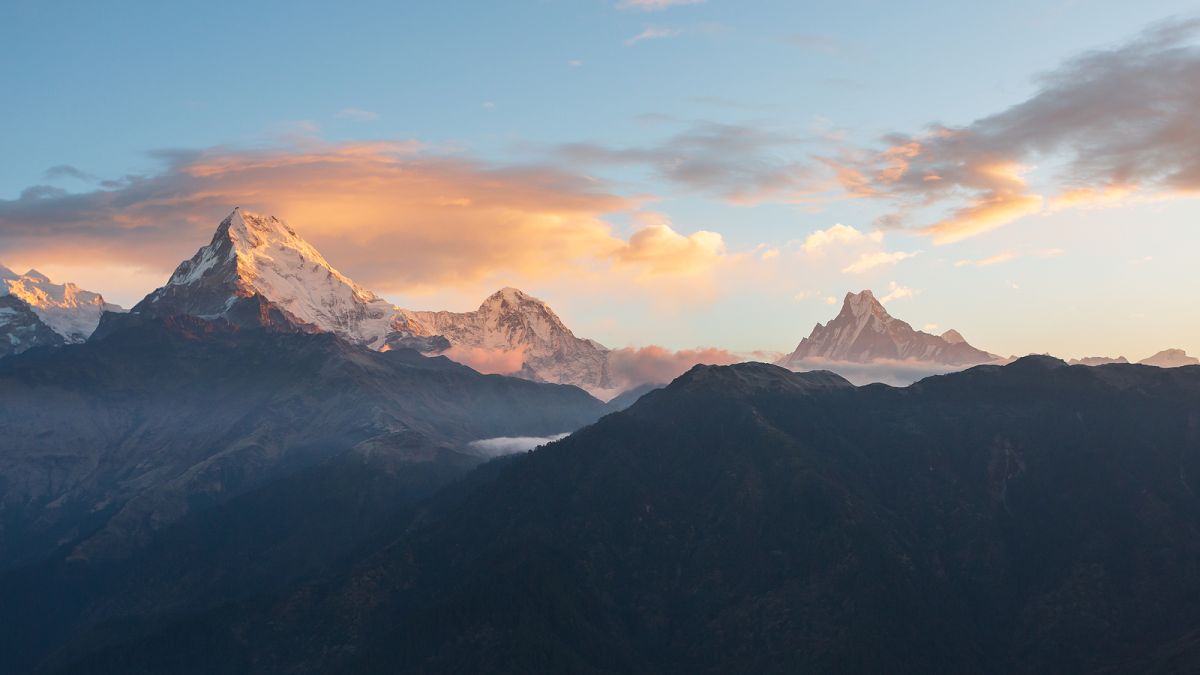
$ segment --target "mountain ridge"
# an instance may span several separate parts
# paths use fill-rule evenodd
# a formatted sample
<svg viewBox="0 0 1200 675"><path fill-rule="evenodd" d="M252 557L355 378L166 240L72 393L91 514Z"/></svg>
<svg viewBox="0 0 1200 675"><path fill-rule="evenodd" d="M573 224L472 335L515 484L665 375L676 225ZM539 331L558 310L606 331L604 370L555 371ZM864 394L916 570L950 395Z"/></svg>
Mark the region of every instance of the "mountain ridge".
<svg viewBox="0 0 1200 675"><path fill-rule="evenodd" d="M330 332L374 350L413 349L429 353L443 353L453 347L519 353L525 361L512 373L525 379L580 386L591 391L606 393L611 387L603 345L576 337L544 302L509 286L491 295L474 312L416 311L400 308L360 286L336 269L314 248L281 219L236 209L220 223L209 244L199 249L193 257L180 263L165 285L148 295L131 310L133 314L161 317L176 314L225 319L237 324L281 330Z"/></svg>
<svg viewBox="0 0 1200 675"><path fill-rule="evenodd" d="M83 343L94 332L105 312L118 313L125 311L120 306L106 302L101 294L82 289L72 282L56 284L34 268L20 275L0 264L0 357L25 351L34 347Z"/></svg>
<svg viewBox="0 0 1200 675"><path fill-rule="evenodd" d="M560 441L488 470L470 484L434 500L417 521L393 531L333 573L269 598L226 605L75 656L76 667L53 672L198 672L217 663L224 672L249 672L265 662L288 672L891 672L1110 672L1129 664L1174 664L1179 673L1200 665L1200 643L1189 639L1200 580L1189 563L1200 554L1200 500L1186 484L1200 469L1199 445L1195 411L1200 403L1200 368L1158 369L1134 365L1071 366L1051 357L1029 356L1007 365L983 365L900 388L852 385L829 373L793 373L767 363L696 367L666 387Z"/></svg>

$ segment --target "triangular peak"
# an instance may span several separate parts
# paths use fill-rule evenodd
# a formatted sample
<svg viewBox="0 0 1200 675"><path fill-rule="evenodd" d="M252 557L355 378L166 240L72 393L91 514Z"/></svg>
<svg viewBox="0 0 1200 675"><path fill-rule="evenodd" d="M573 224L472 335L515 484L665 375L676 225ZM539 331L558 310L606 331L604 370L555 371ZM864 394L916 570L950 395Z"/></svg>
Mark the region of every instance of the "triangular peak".
<svg viewBox="0 0 1200 675"><path fill-rule="evenodd" d="M510 286L506 286L496 291L485 299L479 308L482 310L497 306L504 303L515 305L526 304L535 304L543 307L547 307L545 302L519 289Z"/></svg>
<svg viewBox="0 0 1200 675"><path fill-rule="evenodd" d="M873 314L882 318L891 318L886 310L870 289L865 289L857 293L848 292L845 297L840 314L848 314L859 317L869 314Z"/></svg>
<svg viewBox="0 0 1200 675"><path fill-rule="evenodd" d="M958 344L966 342L965 338L955 329L949 329L941 334L941 338L947 342L953 344Z"/></svg>

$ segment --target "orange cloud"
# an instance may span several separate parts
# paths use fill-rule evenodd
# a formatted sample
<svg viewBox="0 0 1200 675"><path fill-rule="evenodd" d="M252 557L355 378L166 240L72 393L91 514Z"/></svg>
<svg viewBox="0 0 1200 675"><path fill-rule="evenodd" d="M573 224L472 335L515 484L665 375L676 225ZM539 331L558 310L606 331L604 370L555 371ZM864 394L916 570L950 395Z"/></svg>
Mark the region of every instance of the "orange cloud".
<svg viewBox="0 0 1200 675"><path fill-rule="evenodd" d="M1080 188L1065 191L1050 201L1050 209L1055 210L1074 208L1100 207L1117 205L1129 198L1136 192L1136 186L1126 185L1111 185L1092 188Z"/></svg>
<svg viewBox="0 0 1200 675"><path fill-rule="evenodd" d="M513 350L493 349L455 345L440 354L450 359L468 366L482 373L489 374L513 374L523 369L525 346Z"/></svg>
<svg viewBox="0 0 1200 675"><path fill-rule="evenodd" d="M1042 210L1044 199L1039 195L1004 193L994 193L974 200L970 205L955 211L951 217L919 230L923 233L932 236L935 244L943 244L955 242L996 228L1024 216L1038 213Z"/></svg>
<svg viewBox="0 0 1200 675"><path fill-rule="evenodd" d="M349 276L378 292L391 293L471 285L499 275L535 280L578 271L624 269L635 275L693 274L723 258L725 245L718 233L679 234L666 221L637 231L625 241L603 217L637 208L634 202L606 192L597 181L562 169L497 167L462 158L428 155L416 141L327 144L311 140L302 148L256 151L218 150L166 153L167 167L160 174L126 179L91 193L68 194L50 189L26 191L18 200L0 201L0 243L10 260L35 260L51 264L108 262L114 267L155 269L165 273L207 241L217 222L235 205L274 214L288 221Z"/></svg>
<svg viewBox="0 0 1200 675"><path fill-rule="evenodd" d="M879 150L844 150L837 159L824 159L845 192L852 196L885 199L896 204L895 210L879 219L883 226L901 226L925 209L939 209L932 224L916 228L942 245L986 232L1023 217L1053 209L1116 205L1135 198L1153 199L1200 195L1200 129L1194 122L1200 99L1199 88L1179 85L1200 78L1200 19L1193 17L1154 24L1124 45L1084 53L1039 76L1037 91L1024 101L955 129L933 124L921 133L890 135ZM1043 162L1055 168L1055 175L1043 176L1041 188L1033 189L1025 181L1026 166Z"/></svg>
<svg viewBox="0 0 1200 675"><path fill-rule="evenodd" d="M625 389L648 383L657 384L670 382L697 364L716 365L726 365L746 360L724 349L706 348L672 351L660 346L651 345L646 347L619 349L611 352L609 362L610 375L613 379L616 388Z"/></svg>
<svg viewBox="0 0 1200 675"><path fill-rule="evenodd" d="M639 220L645 224L630 237L627 244L616 250L615 258L622 263L638 266L648 276L668 274L688 275L710 270L726 255L725 242L719 233L701 230L688 235L680 234L672 228L670 221L658 214L639 214Z"/></svg>

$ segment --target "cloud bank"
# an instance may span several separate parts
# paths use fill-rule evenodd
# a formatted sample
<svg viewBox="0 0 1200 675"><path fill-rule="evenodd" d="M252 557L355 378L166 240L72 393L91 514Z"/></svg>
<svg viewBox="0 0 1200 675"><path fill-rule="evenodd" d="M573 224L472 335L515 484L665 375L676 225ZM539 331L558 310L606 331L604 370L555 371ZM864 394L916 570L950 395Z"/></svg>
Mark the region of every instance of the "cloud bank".
<svg viewBox="0 0 1200 675"><path fill-rule="evenodd" d="M893 386L905 386L930 376L960 371L964 367L938 364L913 360L893 360L881 359L868 363L860 363L813 358L789 363L790 369L797 372L804 372L818 370L826 370L834 372L856 385L860 386L873 383L881 383Z"/></svg>
<svg viewBox="0 0 1200 675"><path fill-rule="evenodd" d="M698 364L713 365L727 365L747 360L726 350L714 348L703 348L674 351L658 346L652 345L647 347L618 349L610 352L609 371L616 390L623 391L644 384L666 384Z"/></svg>
<svg viewBox="0 0 1200 675"><path fill-rule="evenodd" d="M971 237L1048 208L1062 208L1115 203L1132 196L1194 193L1200 189L1200 48L1192 42L1200 30L1200 18L1157 24L1119 47L1089 52L1070 60L1038 78L1038 91L1028 100L959 128L935 125L918 134L889 136L880 150L850 151L824 161L833 168L845 190L854 196L887 199L898 207L879 221L886 226L912 225L914 211L932 206L945 208L944 218L916 227L940 244ZM1040 163L1051 164L1053 173L1044 188L1035 187L1031 178Z"/></svg>
<svg viewBox="0 0 1200 675"><path fill-rule="evenodd" d="M608 192L599 181L561 168L497 166L464 158L428 154L420 143L323 143L310 140L305 146L262 150L216 149L156 153L165 164L160 172L106 181L90 192L70 193L51 186L32 186L14 200L0 200L0 246L11 259L33 259L94 264L97 260L166 272L208 240L218 221L236 205L284 217L357 282L385 293L469 284L504 273L537 279L588 269L637 276L694 275L720 263L725 254L722 236L713 232L679 233L664 219L620 237L604 218L611 213L636 213L637 204ZM56 175L75 175L59 166Z"/></svg>

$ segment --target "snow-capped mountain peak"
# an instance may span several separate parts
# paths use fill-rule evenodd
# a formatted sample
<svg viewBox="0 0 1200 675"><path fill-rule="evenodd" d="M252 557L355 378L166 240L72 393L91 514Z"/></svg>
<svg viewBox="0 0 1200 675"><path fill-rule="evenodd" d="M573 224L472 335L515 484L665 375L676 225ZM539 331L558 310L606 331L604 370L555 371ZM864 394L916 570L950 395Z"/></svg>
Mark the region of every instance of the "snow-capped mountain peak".
<svg viewBox="0 0 1200 675"><path fill-rule="evenodd" d="M100 294L81 289L74 283L55 284L45 275L33 269L19 276L4 268L0 275L0 295L11 296L28 306L36 316L67 343L76 343L85 341L95 329L104 311L124 312L119 306L106 302Z"/></svg>
<svg viewBox="0 0 1200 675"><path fill-rule="evenodd" d="M412 317L426 330L444 336L451 345L490 351L521 351L523 364L520 376L550 382L574 384L600 395L608 394L613 385L608 370L608 349L593 341L577 337L545 302L516 288L505 287L492 294L474 312L411 312Z"/></svg>
<svg viewBox="0 0 1200 675"><path fill-rule="evenodd" d="M864 290L858 293L847 293L840 312L829 324L817 324L810 335L801 341L794 352L778 362L787 367L797 367L814 360L868 363L878 360L909 360L952 365L967 365L995 360L994 356L969 345L957 331L951 330L939 336L915 330L907 323L891 316L870 290Z"/></svg>
<svg viewBox="0 0 1200 675"><path fill-rule="evenodd" d="M159 315L180 314L226 318L237 323L248 321L287 325L301 329L333 332L349 340L379 349L397 332L410 336L421 332L403 312L338 271L316 249L280 219L236 209L220 223L210 243L178 266L166 285L150 295L135 307L133 312ZM244 311L240 306L258 296L281 315L266 320L260 311Z"/></svg>
<svg viewBox="0 0 1200 675"><path fill-rule="evenodd" d="M514 287L505 287L485 299L477 311L490 328L498 329L507 324L514 330L519 323L521 329L529 331L537 339L551 341L558 337L575 336L546 303Z"/></svg>
<svg viewBox="0 0 1200 675"><path fill-rule="evenodd" d="M594 392L603 392L612 385L608 376L607 349L597 343L576 337L544 302L513 287L504 287L484 300L477 310L466 313L401 310L343 275L293 229L278 218L235 209L220 224L210 242L180 264L163 287L150 294L133 309L133 313L160 316L183 314L208 318L223 318L237 324L281 329L330 332L373 349L415 348L427 352L443 351L452 346L520 357L521 370L515 374L532 379L579 385Z"/></svg>

